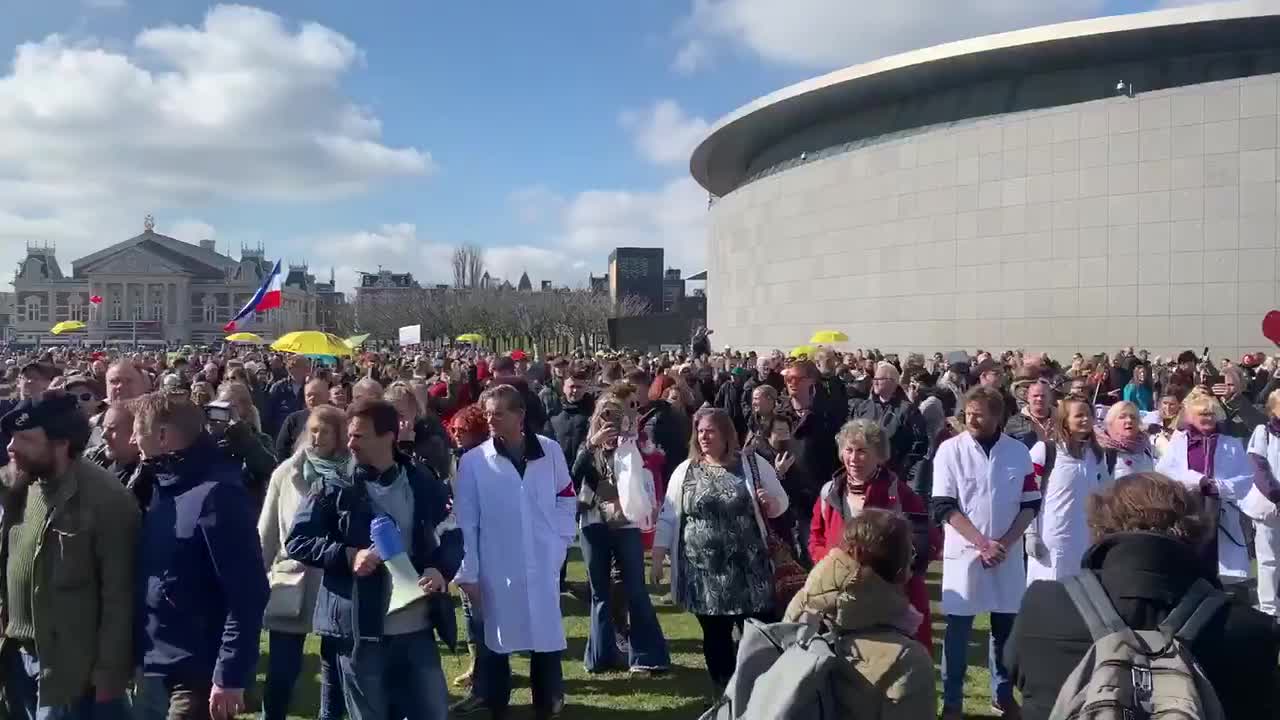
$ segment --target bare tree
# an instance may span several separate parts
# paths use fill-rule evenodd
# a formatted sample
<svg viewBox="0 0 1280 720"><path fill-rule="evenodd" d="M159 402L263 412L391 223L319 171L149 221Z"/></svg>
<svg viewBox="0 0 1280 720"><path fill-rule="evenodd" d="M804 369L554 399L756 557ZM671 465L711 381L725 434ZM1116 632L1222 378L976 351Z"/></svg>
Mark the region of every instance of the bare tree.
<svg viewBox="0 0 1280 720"><path fill-rule="evenodd" d="M456 289L473 289L479 287L481 278L485 271L485 250L477 245L469 244L455 247L452 253L450 262L453 275L453 284Z"/></svg>

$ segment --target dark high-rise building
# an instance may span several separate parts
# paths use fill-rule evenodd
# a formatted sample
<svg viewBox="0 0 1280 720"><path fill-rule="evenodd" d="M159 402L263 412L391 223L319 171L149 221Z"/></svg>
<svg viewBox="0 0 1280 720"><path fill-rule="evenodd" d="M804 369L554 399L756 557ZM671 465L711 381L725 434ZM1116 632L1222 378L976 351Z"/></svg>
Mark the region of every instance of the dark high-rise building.
<svg viewBox="0 0 1280 720"><path fill-rule="evenodd" d="M646 302L650 313L662 312L664 307L664 252L662 248L635 248L621 247L616 249L609 255L609 292L611 300L615 303L619 303L628 298L636 298Z"/></svg>

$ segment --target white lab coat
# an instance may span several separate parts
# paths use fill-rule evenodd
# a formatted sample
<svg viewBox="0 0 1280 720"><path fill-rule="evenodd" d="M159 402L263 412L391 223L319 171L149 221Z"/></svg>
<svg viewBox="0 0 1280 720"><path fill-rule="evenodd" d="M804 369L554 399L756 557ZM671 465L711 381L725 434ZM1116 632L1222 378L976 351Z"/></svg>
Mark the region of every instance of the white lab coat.
<svg viewBox="0 0 1280 720"><path fill-rule="evenodd" d="M989 454L966 432L943 442L934 459L932 496L956 498L960 509L980 532L989 537L998 538L1010 530L1024 502L1039 500L1039 493L1030 456L1025 445L1002 433ZM949 524L944 524L942 607L944 613L969 616L990 612L1017 614L1025 587L1024 553L1022 543L1014 543L1005 561L991 568L983 567L976 548Z"/></svg>
<svg viewBox="0 0 1280 720"><path fill-rule="evenodd" d="M494 652L504 654L523 651L546 652L562 651L567 647L560 605L559 572L575 533L576 498L562 448L553 440L537 435L544 457L529 460L522 478L512 463L496 451L492 439L466 453L460 461L455 491L455 511L465 542L465 558L455 578L455 583L479 583L486 646Z"/></svg>
<svg viewBox="0 0 1280 720"><path fill-rule="evenodd" d="M1255 524L1255 545L1257 560L1259 610L1275 617L1280 611L1280 525L1280 516L1275 505L1255 485L1240 504L1241 511L1252 518ZM1255 429L1248 443L1247 452L1265 459L1273 475L1280 471L1280 440L1272 436L1265 424Z"/></svg>
<svg viewBox="0 0 1280 720"><path fill-rule="evenodd" d="M684 510L683 489L691 460L684 460L675 470L668 484L657 526L653 547L668 549L671 571L670 585L673 597L678 596L674 589L680 587L681 531ZM756 498L755 487L762 487L769 498L775 514L771 517L778 517L789 508L789 500L777 477L773 464L757 455L755 465L759 468L761 477L756 479L750 469L751 465L744 456L741 463L750 498ZM767 543L768 531L758 502L753 502L754 513L761 536Z"/></svg>
<svg viewBox="0 0 1280 720"><path fill-rule="evenodd" d="M1087 497L1109 482L1105 461L1094 454L1092 448L1085 448L1082 460L1071 456L1064 445L1057 445L1054 463L1046 484L1044 477L1046 447L1044 442L1038 442L1030 452L1043 499L1040 513L1028 528L1028 543L1038 537L1043 546L1043 557L1027 557L1027 584L1040 580L1060 580L1078 574L1083 556L1090 544L1090 536L1086 520Z"/></svg>
<svg viewBox="0 0 1280 720"><path fill-rule="evenodd" d="M1251 565L1240 520L1238 505L1246 496L1252 485L1253 468L1239 439L1219 433L1214 455L1213 474L1222 505L1219 521L1218 550L1219 558L1219 577L1225 582L1240 581L1250 577ZM1187 468L1187 433L1180 430L1173 434L1165 451L1156 466L1157 471L1197 491L1203 475Z"/></svg>

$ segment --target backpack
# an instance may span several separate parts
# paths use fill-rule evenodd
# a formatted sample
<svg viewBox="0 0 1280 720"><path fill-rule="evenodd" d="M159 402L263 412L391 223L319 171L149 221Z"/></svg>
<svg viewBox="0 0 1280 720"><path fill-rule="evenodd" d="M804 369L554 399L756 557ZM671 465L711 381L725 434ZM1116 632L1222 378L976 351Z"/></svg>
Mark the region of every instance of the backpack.
<svg viewBox="0 0 1280 720"><path fill-rule="evenodd" d="M1094 644L1070 675L1057 696L1049 720L1144 720L1161 716L1186 720L1226 720L1216 692L1188 649L1205 626L1226 605L1226 597L1201 578L1191 585L1177 605L1155 631L1134 631L1121 619L1096 575L1088 570L1061 582L1089 628Z"/></svg>
<svg viewBox="0 0 1280 720"><path fill-rule="evenodd" d="M842 661L837 654L837 635L833 633L820 634L810 623L783 623L765 624L749 618L744 624L738 650L735 671L721 698L699 720L836 720L839 714L835 696L835 670Z"/></svg>

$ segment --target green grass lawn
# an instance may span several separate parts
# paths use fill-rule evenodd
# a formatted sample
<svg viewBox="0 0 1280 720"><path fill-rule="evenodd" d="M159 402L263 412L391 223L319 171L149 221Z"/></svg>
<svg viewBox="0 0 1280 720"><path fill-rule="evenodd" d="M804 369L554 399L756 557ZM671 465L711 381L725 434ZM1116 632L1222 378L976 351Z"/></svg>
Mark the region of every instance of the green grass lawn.
<svg viewBox="0 0 1280 720"><path fill-rule="evenodd" d="M701 632L696 619L659 600L667 588L654 591L654 600L670 651L673 666L669 675L653 678L633 678L627 673L588 675L584 670L582 661L588 630L588 607L571 596L562 597L568 644L563 663L567 704L563 720L584 720L608 717L614 720L694 720L714 700L701 653ZM970 646L970 668L965 690L967 712L973 717L990 717L986 663L988 625L984 616L977 620ZM315 718L318 714L319 666L319 639L309 636L303 673L295 690L292 712L297 718ZM515 720L531 717L527 658L517 657L512 662L516 690L512 701ZM453 700L461 698L451 682L468 665L465 645L455 653L441 646L442 659ZM577 549L571 551L570 581L585 582L585 571ZM938 660L943 627L935 606L933 655ZM940 565L934 565L929 576L931 590L937 603ZM265 679L267 645L264 633L259 676L259 691ZM459 607L459 629L464 627Z"/></svg>

